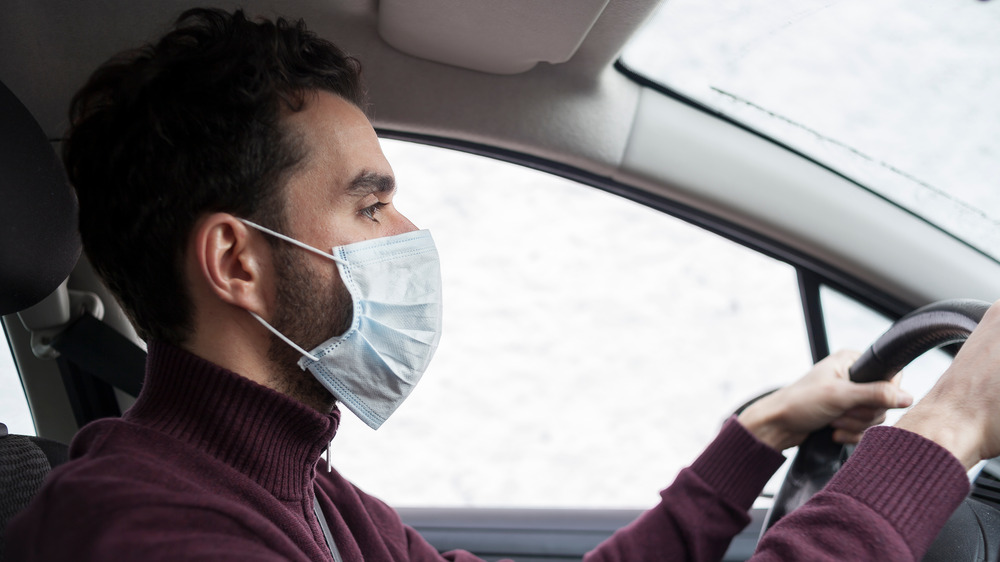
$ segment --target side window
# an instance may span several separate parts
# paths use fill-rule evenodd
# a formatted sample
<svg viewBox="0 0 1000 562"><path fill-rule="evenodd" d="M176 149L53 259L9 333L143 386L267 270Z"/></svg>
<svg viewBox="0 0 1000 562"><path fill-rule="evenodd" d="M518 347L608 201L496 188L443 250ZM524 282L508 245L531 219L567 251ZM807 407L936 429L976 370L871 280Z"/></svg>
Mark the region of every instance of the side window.
<svg viewBox="0 0 1000 562"><path fill-rule="evenodd" d="M596 189L522 167L453 151L395 141L382 141L400 186L395 205L419 227L431 229L441 254L444 283L445 330L436 357L414 394L379 431L373 432L347 412L333 449L335 466L362 488L396 506L598 507L649 507L681 468L692 462L735 408L749 398L799 377L811 365L794 269L662 213Z"/></svg>
<svg viewBox="0 0 1000 562"><path fill-rule="evenodd" d="M893 324L890 319L882 315L837 291L826 286L820 286L820 297L827 329L827 335L831 350L847 348L863 351ZM938 378L951 363L951 357L938 349L923 355L902 371L901 385L918 400L928 392ZM887 414L887 423L894 423L905 411L897 410Z"/></svg>
<svg viewBox="0 0 1000 562"><path fill-rule="evenodd" d="M0 423L4 423L11 434L35 435L35 431L27 401L19 375L14 363L9 345L2 345L0 349L0 389L4 389L0 393ZM7 340L5 336L2 341L6 344Z"/></svg>

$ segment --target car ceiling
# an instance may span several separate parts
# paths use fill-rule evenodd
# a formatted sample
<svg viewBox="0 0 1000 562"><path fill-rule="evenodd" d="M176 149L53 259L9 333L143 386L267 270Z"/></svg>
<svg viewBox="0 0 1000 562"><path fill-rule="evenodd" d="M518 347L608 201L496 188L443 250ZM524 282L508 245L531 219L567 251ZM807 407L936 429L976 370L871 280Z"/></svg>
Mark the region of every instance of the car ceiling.
<svg viewBox="0 0 1000 562"><path fill-rule="evenodd" d="M514 78L437 63L403 54L378 37L379 3L372 1L306 1L248 2L240 5L250 14L302 17L312 29L362 58L373 104L372 116L376 126L480 141L487 137L512 139L507 148L518 148L518 137L526 144L549 144L552 139L578 140L577 146L553 147L554 152L581 152L578 164L594 161L610 164L620 160L630 125L627 119L610 119L609 114L631 115L632 111L610 112L605 104L611 99L626 104L635 104L638 88L619 79L617 87L602 79L626 40L656 7L656 0L591 2L591 11L599 16L592 26L574 23L561 43L543 40L552 33L537 33L536 57L547 61L566 44L579 43L568 62L554 65L545 62ZM0 78L24 102L51 138L58 138L65 129L68 100L95 67L115 53L154 39L186 8L202 4L195 2L139 2L124 0L77 2L62 0L14 0L3 3L4 16L0 21ZM502 37L519 28L529 28L534 13L524 10L507 19L503 28L495 30L496 14L463 18L485 23L477 35L482 41L503 44ZM407 2L435 15L423 20L452 22L452 12L469 12L469 5L499 3L470 3L457 0ZM504 55L516 66L527 56L524 47ZM552 2L553 6L573 12L575 1ZM554 10L547 21L573 21ZM530 35L522 33L514 38L519 46L530 42ZM413 16L405 10L390 11L398 19ZM441 103L452 95L462 103ZM472 65L489 66L488 61L472 61ZM621 89L632 90L631 95L622 97ZM478 136L462 132L476 129Z"/></svg>

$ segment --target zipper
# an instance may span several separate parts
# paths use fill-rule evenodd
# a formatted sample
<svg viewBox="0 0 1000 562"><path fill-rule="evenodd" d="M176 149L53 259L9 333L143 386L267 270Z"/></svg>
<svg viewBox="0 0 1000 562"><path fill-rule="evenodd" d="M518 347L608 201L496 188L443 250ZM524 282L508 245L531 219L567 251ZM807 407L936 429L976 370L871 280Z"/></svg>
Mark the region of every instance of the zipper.
<svg viewBox="0 0 1000 562"><path fill-rule="evenodd" d="M317 497L314 495L313 507L315 515L323 532L325 541L335 562L343 562L331 533L325 517L323 514Z"/></svg>

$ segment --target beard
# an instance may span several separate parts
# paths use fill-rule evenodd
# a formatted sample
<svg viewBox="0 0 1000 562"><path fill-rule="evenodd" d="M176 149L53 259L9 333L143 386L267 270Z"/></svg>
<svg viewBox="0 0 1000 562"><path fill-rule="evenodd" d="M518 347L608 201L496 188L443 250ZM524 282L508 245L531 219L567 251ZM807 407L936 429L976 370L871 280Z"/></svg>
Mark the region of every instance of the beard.
<svg viewBox="0 0 1000 562"><path fill-rule="evenodd" d="M352 299L340 276L336 265L331 262L334 272L332 287L320 281L325 277L300 249L281 244L275 248L273 253L277 284L276 308L272 324L275 329L306 350L311 350L330 338L341 335L350 328L353 318ZM335 397L308 371L302 369L296 364L302 356L299 352L272 333L270 337L268 353L279 391L323 412L329 412L335 404Z"/></svg>

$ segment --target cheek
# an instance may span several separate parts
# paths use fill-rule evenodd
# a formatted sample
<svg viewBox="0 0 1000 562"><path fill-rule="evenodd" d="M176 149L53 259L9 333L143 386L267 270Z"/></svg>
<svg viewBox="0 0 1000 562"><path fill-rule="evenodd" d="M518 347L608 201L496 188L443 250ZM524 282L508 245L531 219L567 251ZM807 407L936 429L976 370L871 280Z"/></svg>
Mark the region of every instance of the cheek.
<svg viewBox="0 0 1000 562"><path fill-rule="evenodd" d="M332 336L334 335L339 336L344 334L352 325L354 312L352 298L346 287L338 275L335 281L332 285L332 289L326 297L326 309L330 315L330 320L328 328L328 333Z"/></svg>

